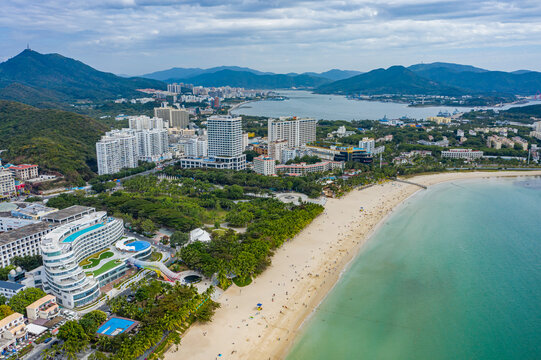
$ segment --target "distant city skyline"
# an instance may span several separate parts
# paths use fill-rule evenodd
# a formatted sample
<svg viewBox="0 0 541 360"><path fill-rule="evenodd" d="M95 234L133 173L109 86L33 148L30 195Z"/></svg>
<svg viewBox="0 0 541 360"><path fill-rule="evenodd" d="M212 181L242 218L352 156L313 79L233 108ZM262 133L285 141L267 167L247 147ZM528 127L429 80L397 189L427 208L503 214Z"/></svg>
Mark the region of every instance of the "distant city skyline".
<svg viewBox="0 0 541 360"><path fill-rule="evenodd" d="M499 1L417 0L369 1L360 0L298 1L185 0L181 2L170 0L97 0L92 2L48 0L29 2L25 0L12 0L2 5L3 15L0 19L0 62L12 57L27 47L43 53L57 53L80 60L97 69L118 74L139 75L175 67L197 67L206 68L224 65L243 66L276 73L324 71L334 68L349 70L368 71L375 68L441 61L472 65L490 70L510 71L524 69L541 71L541 2L529 0Z"/></svg>

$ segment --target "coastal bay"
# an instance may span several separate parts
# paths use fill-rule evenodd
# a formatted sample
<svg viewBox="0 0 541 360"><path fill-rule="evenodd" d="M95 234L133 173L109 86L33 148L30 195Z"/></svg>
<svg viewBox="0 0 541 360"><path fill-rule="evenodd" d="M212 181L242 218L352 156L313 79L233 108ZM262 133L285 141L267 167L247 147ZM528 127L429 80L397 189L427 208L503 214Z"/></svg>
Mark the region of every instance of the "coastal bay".
<svg viewBox="0 0 541 360"><path fill-rule="evenodd" d="M416 119L424 119L430 116L436 116L440 111L452 113L456 110L460 112L472 111L472 107L441 106L411 107L404 103L356 100L351 100L341 95L329 95L315 94L308 91L294 90L278 90L278 94L287 98L283 101L255 101L237 106L232 110L232 114L237 115L264 116L273 117L288 116L309 117L326 120L379 120L385 116L391 119L405 117ZM514 107L541 103L541 101L532 101L525 104L507 104L492 109L499 110L504 110Z"/></svg>
<svg viewBox="0 0 541 360"><path fill-rule="evenodd" d="M249 286L242 288L231 286L219 299L221 306L211 323L194 325L184 335L178 351L172 350L166 354L167 359L189 358L194 359L280 359L286 356L303 323L333 287L346 267L386 217L401 203L422 188L415 185L393 182L387 182L360 190L355 190L340 199L330 199L325 206L325 212L317 218L301 233L278 250L273 258L271 266ZM409 180L428 186L443 182L472 179L507 176L541 175L541 171L517 172L482 172L448 173L417 176ZM257 303L263 303L262 310L256 308Z"/></svg>

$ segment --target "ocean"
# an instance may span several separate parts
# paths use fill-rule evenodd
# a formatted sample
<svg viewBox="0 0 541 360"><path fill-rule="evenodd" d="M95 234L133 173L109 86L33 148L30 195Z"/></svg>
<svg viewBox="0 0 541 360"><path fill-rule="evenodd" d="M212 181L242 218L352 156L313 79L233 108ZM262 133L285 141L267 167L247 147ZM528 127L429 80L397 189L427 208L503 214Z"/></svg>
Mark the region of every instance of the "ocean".
<svg viewBox="0 0 541 360"><path fill-rule="evenodd" d="M236 115L266 116L271 117L289 116L310 117L327 120L378 120L386 116L390 119L399 118L404 116L415 119L424 119L429 116L436 116L440 111L452 113L456 110L461 111L468 111L472 108L439 106L427 107L410 107L406 104L384 102L349 100L345 96L335 95L326 95L314 94L308 91L284 91L278 91L279 95L287 96L289 100L281 101L260 101L247 103L231 112ZM535 104L541 104L541 101L533 101L527 104L515 105L513 106L521 106ZM503 110L512 107L508 105L496 109Z"/></svg>
<svg viewBox="0 0 541 360"><path fill-rule="evenodd" d="M353 261L334 288L302 327L286 360L309 359L416 359L473 359L510 360L541 359L541 178L531 178L466 180L440 184L419 192L404 203L384 222Z"/></svg>

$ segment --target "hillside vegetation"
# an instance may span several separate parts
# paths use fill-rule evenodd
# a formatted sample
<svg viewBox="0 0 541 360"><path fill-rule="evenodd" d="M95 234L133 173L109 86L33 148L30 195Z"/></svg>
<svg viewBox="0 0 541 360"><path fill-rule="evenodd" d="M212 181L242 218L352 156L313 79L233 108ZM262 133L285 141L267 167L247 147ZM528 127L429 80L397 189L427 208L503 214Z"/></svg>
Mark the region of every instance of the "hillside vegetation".
<svg viewBox="0 0 541 360"><path fill-rule="evenodd" d="M33 105L42 107L80 101L98 101L126 96L143 95L135 90L139 88L150 88L165 89L165 83L159 81L141 78L125 78L109 73L99 71L79 61L57 54L43 54L27 49L16 56L0 64L0 98L19 101Z"/></svg>
<svg viewBox="0 0 541 360"><path fill-rule="evenodd" d="M15 102L0 100L0 149L8 150L2 153L4 163L8 161L15 163L36 163L43 169L62 173L70 182L79 183L92 177L96 168L95 143L107 129L104 125L91 118L73 113L60 110L50 110L40 109Z"/></svg>

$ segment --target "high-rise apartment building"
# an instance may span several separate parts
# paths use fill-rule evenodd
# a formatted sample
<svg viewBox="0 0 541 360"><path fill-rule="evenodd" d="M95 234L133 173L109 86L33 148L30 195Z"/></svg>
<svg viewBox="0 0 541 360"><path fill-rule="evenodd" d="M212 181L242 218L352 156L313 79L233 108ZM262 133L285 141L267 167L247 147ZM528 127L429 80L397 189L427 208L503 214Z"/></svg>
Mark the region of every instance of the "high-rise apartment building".
<svg viewBox="0 0 541 360"><path fill-rule="evenodd" d="M208 140L201 138L191 138L186 141L184 145L184 152L186 156L196 158L202 158L208 156Z"/></svg>
<svg viewBox="0 0 541 360"><path fill-rule="evenodd" d="M288 147L297 147L312 142L316 140L316 128L317 120L309 118L293 118L268 119L268 143L280 140L288 140Z"/></svg>
<svg viewBox="0 0 541 360"><path fill-rule="evenodd" d="M228 116L210 116L207 121L208 153L208 158L182 158L179 163L181 167L188 168L210 168L225 169L242 170L246 169L246 156L243 152L242 143L242 122L240 117L234 117Z"/></svg>
<svg viewBox="0 0 541 360"><path fill-rule="evenodd" d="M253 159L254 171L257 173L268 176L270 175L274 175L275 173L275 161L272 157L262 155Z"/></svg>
<svg viewBox="0 0 541 360"><path fill-rule="evenodd" d="M282 152L283 150L288 148L288 141L286 140L277 140L279 141L275 141L269 142L268 147L268 155L275 160L282 162Z"/></svg>
<svg viewBox="0 0 541 360"><path fill-rule="evenodd" d="M169 151L169 141L168 134L167 130L163 129L150 129L152 130L147 130L136 132L137 141L138 145L138 154L140 160L149 161L155 161L160 160L160 156L161 157Z"/></svg>
<svg viewBox="0 0 541 360"><path fill-rule="evenodd" d="M96 149L99 175L106 174L112 174L118 172L123 168L133 168L138 166L138 144L135 130L124 129L122 130L114 130L106 133L99 142L96 143Z"/></svg>
<svg viewBox="0 0 541 360"><path fill-rule="evenodd" d="M366 137L359 141L359 148L363 149L370 153L373 153L375 149L375 140L372 138L366 138Z"/></svg>
<svg viewBox="0 0 541 360"><path fill-rule="evenodd" d="M242 146L242 117L220 116L215 115L208 118L207 124L208 146L208 155L211 157L221 156L226 157L236 157L242 155L243 151Z"/></svg>
<svg viewBox="0 0 541 360"><path fill-rule="evenodd" d="M147 116L141 115L143 116L133 116L129 117L129 128L133 130L139 131L144 130L161 129L165 129L168 127L167 120L160 117L156 117L151 118Z"/></svg>
<svg viewBox="0 0 541 360"><path fill-rule="evenodd" d="M170 113L170 117L169 126L172 127L179 129L184 129L188 128L189 120L189 114L187 110L183 109L172 109Z"/></svg>

